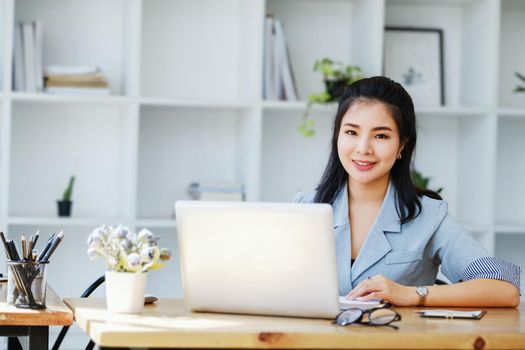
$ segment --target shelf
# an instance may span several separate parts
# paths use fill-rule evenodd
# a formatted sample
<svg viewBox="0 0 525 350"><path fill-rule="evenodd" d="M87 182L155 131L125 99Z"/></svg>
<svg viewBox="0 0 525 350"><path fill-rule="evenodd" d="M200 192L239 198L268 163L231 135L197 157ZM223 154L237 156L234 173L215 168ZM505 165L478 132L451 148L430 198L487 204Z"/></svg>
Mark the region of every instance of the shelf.
<svg viewBox="0 0 525 350"><path fill-rule="evenodd" d="M61 103L65 104L70 103L91 104L102 105L126 105L133 100L129 97L112 95L108 96L80 95L65 95L41 93L34 93L14 92L9 94L14 102L44 103Z"/></svg>
<svg viewBox="0 0 525 350"><path fill-rule="evenodd" d="M524 235L525 237L525 224L521 224L517 223L518 224L497 224L495 228L496 235L497 234L505 234L520 235Z"/></svg>
<svg viewBox="0 0 525 350"><path fill-rule="evenodd" d="M255 103L246 102L238 101L217 101L209 100L187 99L176 99L157 97L143 97L138 100L142 106L175 107L189 107L193 108L214 109L245 109L254 107Z"/></svg>
<svg viewBox="0 0 525 350"><path fill-rule="evenodd" d="M95 227L104 224L112 224L125 223L126 220L115 218L78 218L72 217L68 218L52 217L20 217L14 216L7 219L8 225L25 226L91 226Z"/></svg>
<svg viewBox="0 0 525 350"><path fill-rule="evenodd" d="M500 117L509 118L524 118L525 120L525 109L515 108L501 108L499 109L498 110L498 114Z"/></svg>
<svg viewBox="0 0 525 350"><path fill-rule="evenodd" d="M150 229L157 228L176 228L176 223L175 219L141 219L135 221L135 226L138 227L146 228Z"/></svg>

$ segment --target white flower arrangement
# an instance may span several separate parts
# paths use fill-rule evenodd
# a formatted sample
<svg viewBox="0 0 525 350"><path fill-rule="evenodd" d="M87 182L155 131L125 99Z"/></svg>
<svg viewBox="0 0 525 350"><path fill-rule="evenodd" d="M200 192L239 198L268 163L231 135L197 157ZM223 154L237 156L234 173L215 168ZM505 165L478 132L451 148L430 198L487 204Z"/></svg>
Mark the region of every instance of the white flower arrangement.
<svg viewBox="0 0 525 350"><path fill-rule="evenodd" d="M171 250L164 248L159 248L158 243L159 237L155 235L147 229L142 229L136 234L131 231L126 227L122 225L115 227L103 225L94 229L88 237L87 241L88 247L87 253L90 259L93 260L101 256L105 258L109 271L124 272L145 272L163 267L165 265L159 262L170 260L171 254Z"/></svg>

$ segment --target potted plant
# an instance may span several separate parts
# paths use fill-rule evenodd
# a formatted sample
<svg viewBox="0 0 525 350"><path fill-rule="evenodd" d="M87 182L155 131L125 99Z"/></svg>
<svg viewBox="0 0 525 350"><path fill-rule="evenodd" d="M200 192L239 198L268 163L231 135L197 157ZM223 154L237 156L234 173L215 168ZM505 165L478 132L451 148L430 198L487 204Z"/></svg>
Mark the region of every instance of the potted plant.
<svg viewBox="0 0 525 350"><path fill-rule="evenodd" d="M421 189L428 189L428 184L431 178L423 176L423 174L415 169L414 168L411 172L411 177L413 184L417 187ZM433 192L439 193L442 192L443 188L442 187L438 189Z"/></svg>
<svg viewBox="0 0 525 350"><path fill-rule="evenodd" d="M144 296L147 280L147 272L165 266L160 262L169 260L171 256L171 251L158 246L159 238L147 229L142 229L136 234L123 225L115 227L103 225L93 230L87 240L88 248L87 252L90 259L93 260L101 256L105 258L108 269L105 274L107 307L109 311L117 313L141 313L144 305Z"/></svg>
<svg viewBox="0 0 525 350"><path fill-rule="evenodd" d="M72 175L69 180L68 186L64 192L61 200L57 200L58 208L58 216L63 217L67 217L71 216L72 200L71 201L73 188L75 181L75 177L76 176Z"/></svg>
<svg viewBox="0 0 525 350"><path fill-rule="evenodd" d="M316 134L314 128L315 121L309 117L310 111L313 104L323 104L338 101L343 94L347 86L358 80L363 78L362 71L360 67L352 65L346 65L341 62L335 61L328 58L324 58L315 62L313 67L314 71L322 73L325 86L325 91L318 94L313 94L309 96L307 106L301 123L298 129L300 133L307 137L312 137Z"/></svg>
<svg viewBox="0 0 525 350"><path fill-rule="evenodd" d="M514 92L525 92L525 85L518 85L514 90ZM525 76L517 72L515 72L515 76L524 83L525 83Z"/></svg>

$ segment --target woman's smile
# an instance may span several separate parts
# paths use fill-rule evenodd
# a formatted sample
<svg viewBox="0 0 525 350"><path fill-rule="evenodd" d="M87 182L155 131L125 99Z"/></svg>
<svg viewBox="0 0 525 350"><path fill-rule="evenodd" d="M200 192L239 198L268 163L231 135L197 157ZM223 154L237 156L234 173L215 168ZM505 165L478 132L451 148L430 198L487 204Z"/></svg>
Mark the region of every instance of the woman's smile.
<svg viewBox="0 0 525 350"><path fill-rule="evenodd" d="M360 171L367 171L373 168L376 163L375 162L363 161L356 160L352 160L354 164L355 167Z"/></svg>

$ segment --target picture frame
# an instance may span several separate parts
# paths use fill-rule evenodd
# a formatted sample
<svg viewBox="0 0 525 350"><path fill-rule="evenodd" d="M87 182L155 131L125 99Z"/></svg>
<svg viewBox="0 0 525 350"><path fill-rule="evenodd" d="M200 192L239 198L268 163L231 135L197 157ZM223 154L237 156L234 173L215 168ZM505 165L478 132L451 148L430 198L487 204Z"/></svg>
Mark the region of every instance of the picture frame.
<svg viewBox="0 0 525 350"><path fill-rule="evenodd" d="M445 105L444 73L443 60L443 29L429 28L403 27L395 27L385 26L384 50L383 75L392 79L402 84L412 98L416 106L433 107Z"/></svg>

